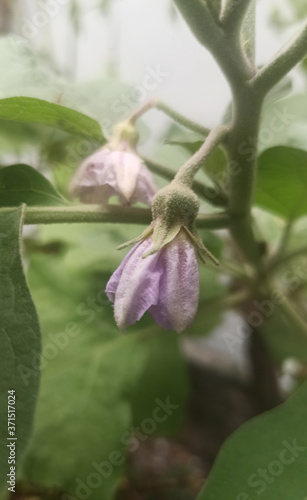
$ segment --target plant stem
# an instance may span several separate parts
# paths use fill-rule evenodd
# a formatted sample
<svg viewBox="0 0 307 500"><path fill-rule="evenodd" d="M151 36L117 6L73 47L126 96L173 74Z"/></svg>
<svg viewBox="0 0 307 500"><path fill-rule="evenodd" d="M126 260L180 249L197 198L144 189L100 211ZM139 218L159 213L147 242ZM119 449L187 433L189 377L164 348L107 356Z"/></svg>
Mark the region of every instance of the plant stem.
<svg viewBox="0 0 307 500"><path fill-rule="evenodd" d="M232 235L247 259L259 268L261 253L260 248L255 239L252 228L251 208L253 195L257 161L257 150L251 153L249 146L249 142L252 138L253 146L257 143L259 128L262 102L256 94L255 96L247 86L243 84L234 97L234 120L232 128L229 135L229 155L232 163L238 166L237 176L230 176L230 193L229 212L232 220L231 229Z"/></svg>
<svg viewBox="0 0 307 500"><path fill-rule="evenodd" d="M307 21L306 21L301 29L280 51L271 61L262 68L254 78L251 83L256 91L262 94L263 96L283 78L295 66L307 55Z"/></svg>
<svg viewBox="0 0 307 500"><path fill-rule="evenodd" d="M238 307L250 299L250 295L247 290L242 290L237 292L231 293L221 297L214 298L210 300L206 300L200 301L199 305L200 309L205 309L207 308L210 313L227 309L233 309Z"/></svg>
<svg viewBox="0 0 307 500"><path fill-rule="evenodd" d="M282 303L281 301L280 307L282 311L286 317L296 328L294 331L299 331L307 340L307 324L301 316L300 316L286 297L284 297Z"/></svg>
<svg viewBox="0 0 307 500"><path fill-rule="evenodd" d="M156 108L157 109L163 112L175 121L181 125L204 137L208 136L211 130L202 126L195 122L190 120L181 114L177 112L167 105L161 101L157 101Z"/></svg>
<svg viewBox="0 0 307 500"><path fill-rule="evenodd" d="M281 255L277 258L273 258L267 267L267 272L273 272L290 261L295 259L296 258L304 256L302 255L307 255L307 247L302 247L290 253L283 255Z"/></svg>
<svg viewBox="0 0 307 500"><path fill-rule="evenodd" d="M140 224L149 225L152 221L151 209L141 208L125 208L118 206L112 206L105 208L98 205L77 205L79 206L62 207L64 206L49 207L41 206L25 208L25 225L40 224L77 223L119 223ZM227 227L229 223L229 218L228 214L222 212L220 213L208 215L200 214L197 219L196 223L199 228L208 229L221 229ZM10 208L0 208L0 213L4 213L12 209Z"/></svg>
<svg viewBox="0 0 307 500"><path fill-rule="evenodd" d="M175 181L181 182L190 187L192 187L194 177L200 168L203 166L207 159L214 150L226 137L229 131L227 127L222 126L218 126L210 132L206 140L198 151L181 167L175 177Z"/></svg>
<svg viewBox="0 0 307 500"><path fill-rule="evenodd" d="M220 207L226 207L228 203L228 199L223 191L217 187L212 187L205 184L201 182L194 180L192 185L193 189L200 197L204 199L212 205ZM146 158L142 158L150 170L154 173L168 180L173 180L176 175L176 172L169 168L161 165Z"/></svg>
<svg viewBox="0 0 307 500"><path fill-rule="evenodd" d="M240 29L249 6L251 0L227 0L224 8L222 12L220 21L225 30L236 34Z"/></svg>
<svg viewBox="0 0 307 500"><path fill-rule="evenodd" d="M255 65L256 45L256 39L255 35L256 29L256 0L250 0L248 8L243 22L242 29L242 33L243 47L246 54L250 62L253 67Z"/></svg>
<svg viewBox="0 0 307 500"><path fill-rule="evenodd" d="M254 75L255 71L250 65L241 46L240 37L239 33L236 31L227 32L223 27L221 23L217 23L205 1L199 0L174 0L174 1L195 36L204 47L208 48L220 66L234 92L237 86L249 80Z"/></svg>
<svg viewBox="0 0 307 500"><path fill-rule="evenodd" d="M147 112L152 109L156 109L163 112L168 116L181 125L204 137L206 137L210 132L209 128L204 127L197 123L187 118L183 115L174 110L170 107L161 101L157 100L151 100L146 103L139 108L130 115L129 120L130 122L134 123L143 115Z"/></svg>

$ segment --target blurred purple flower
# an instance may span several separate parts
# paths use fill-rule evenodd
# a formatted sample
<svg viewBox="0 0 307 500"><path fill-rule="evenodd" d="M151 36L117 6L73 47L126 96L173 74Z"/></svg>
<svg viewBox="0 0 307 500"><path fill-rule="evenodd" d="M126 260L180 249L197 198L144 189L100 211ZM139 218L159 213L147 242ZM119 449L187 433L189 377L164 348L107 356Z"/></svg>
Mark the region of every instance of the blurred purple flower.
<svg viewBox="0 0 307 500"><path fill-rule="evenodd" d="M98 204L108 204L110 197L117 195L121 205L130 205L141 202L150 206L153 197L157 189L152 175L137 154L128 150L114 150L104 147L87 158L80 166L72 180L69 189L72 195L78 197L83 203Z"/></svg>
<svg viewBox="0 0 307 500"><path fill-rule="evenodd" d="M115 320L121 329L133 324L141 318L147 310L159 326L181 332L192 324L197 310L199 293L199 269L195 249L186 232L182 228L172 241L155 253L143 258L144 254L149 252L153 244L151 236L137 244L128 254L112 276L107 285L106 292L109 298L114 304Z"/></svg>

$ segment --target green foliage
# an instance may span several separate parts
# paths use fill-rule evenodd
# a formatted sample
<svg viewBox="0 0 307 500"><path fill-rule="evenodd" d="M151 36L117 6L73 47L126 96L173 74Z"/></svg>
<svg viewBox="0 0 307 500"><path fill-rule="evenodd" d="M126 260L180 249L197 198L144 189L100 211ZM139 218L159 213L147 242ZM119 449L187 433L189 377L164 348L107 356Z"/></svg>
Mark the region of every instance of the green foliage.
<svg viewBox="0 0 307 500"><path fill-rule="evenodd" d="M291 95L286 97L280 98L283 93L290 89L287 80L284 80L282 84L275 86L268 95L262 112L258 148L259 153L278 145L295 147L303 149L307 149L306 142L306 130L307 117L306 94L296 95ZM248 145L244 145L246 150L248 146L251 155L256 153L255 142L250 137Z"/></svg>
<svg viewBox="0 0 307 500"><path fill-rule="evenodd" d="M34 98L26 97L14 97L0 100L0 118L18 122L37 123L45 125L74 134L93 140L99 143L104 141L100 126L95 120L85 115L74 110L61 105Z"/></svg>
<svg viewBox="0 0 307 500"><path fill-rule="evenodd" d="M306 492L305 486L307 451L307 384L305 384L289 401L280 407L256 418L243 426L227 440L220 452L205 488L197 498L199 500L224 500L226 490L228 498L233 498L237 500L252 500L260 496L264 500L283 500L305 498Z"/></svg>
<svg viewBox="0 0 307 500"><path fill-rule="evenodd" d="M62 205L66 203L66 201L48 180L44 176L28 165L14 165L0 169L0 206L4 207L17 206L24 203L30 206L47 206Z"/></svg>
<svg viewBox="0 0 307 500"><path fill-rule="evenodd" d="M279 366L281 366L282 362L289 358L293 358L305 363L307 362L307 338L295 329L283 315L280 307L276 305L272 306L274 309L274 313L264 321L262 329L264 340L275 363ZM299 286L301 279L289 268L284 274L284 280L290 289Z"/></svg>
<svg viewBox="0 0 307 500"><path fill-rule="evenodd" d="M306 197L307 179L307 151L281 146L269 149L260 155L258 163L258 172L256 190L254 202L257 205L265 209L273 212L283 217L288 218L298 217L307 213L307 201Z"/></svg>
<svg viewBox="0 0 307 500"><path fill-rule="evenodd" d="M18 461L22 458L32 432L34 413L38 394L40 377L39 362L41 351L41 336L36 311L30 295L24 275L20 252L21 240L20 242L23 214L23 207L6 211L0 214L0 281L0 339L1 343L0 356L1 375L0 392L0 443L1 447L0 462L0 488L6 484L9 471L8 460L9 455L8 440L8 391L14 391L15 407L16 420L11 421L16 425L16 454ZM35 356L35 364L32 363ZM14 465L12 461L10 465Z"/></svg>
<svg viewBox="0 0 307 500"><path fill-rule="evenodd" d="M182 423L184 407L188 389L187 384L187 378L181 355L179 350L178 339L178 335L174 332L161 332L161 335L150 338L148 342L150 354L143 374L134 396L133 403L134 422L137 427L151 414L156 405L155 400L159 399L163 401L170 397L172 404L179 406L171 415L157 426L156 435L175 435L178 431Z"/></svg>

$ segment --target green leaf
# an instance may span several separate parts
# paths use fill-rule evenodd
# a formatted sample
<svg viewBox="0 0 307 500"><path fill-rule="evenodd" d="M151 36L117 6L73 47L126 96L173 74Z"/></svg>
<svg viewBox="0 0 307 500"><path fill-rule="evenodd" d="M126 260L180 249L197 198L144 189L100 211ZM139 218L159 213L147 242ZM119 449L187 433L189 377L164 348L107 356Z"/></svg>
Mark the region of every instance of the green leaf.
<svg viewBox="0 0 307 500"><path fill-rule="evenodd" d="M258 165L258 173L254 203L262 208L274 213L285 218L294 217L299 217L307 213L307 152L299 149L281 146L278 146L267 150L260 155Z"/></svg>
<svg viewBox="0 0 307 500"><path fill-rule="evenodd" d="M0 100L0 118L11 121L15 121L19 123L36 123L45 125L71 133L99 143L105 142L99 123L95 120L79 112L64 106L39 99L28 97L13 97Z"/></svg>
<svg viewBox="0 0 307 500"><path fill-rule="evenodd" d="M0 459L0 488L6 484L9 468L8 459L11 450L7 447L8 429L8 391L13 391L16 402L15 408L16 418L13 422L16 426L16 456L19 461L22 457L32 432L33 422L40 380L39 361L41 350L41 342L39 324L35 308L31 298L23 272L20 250L20 240L23 216L23 208L9 210L0 214L0 340L1 344L0 353L0 365L1 369L0 386L0 444L1 448ZM36 363L34 366L32 360L35 353Z"/></svg>
<svg viewBox="0 0 307 500"><path fill-rule="evenodd" d="M259 134L258 151L262 152L278 145L294 147L300 148L306 150L307 148L306 138L307 126L307 118L306 95L296 95L276 100L272 89L273 96L268 95L262 114ZM249 138L247 143L242 145L247 153L255 154L256 150L253 138Z"/></svg>
<svg viewBox="0 0 307 500"><path fill-rule="evenodd" d="M254 419L243 426L228 439L221 449L208 481L204 489L197 498L197 500L225 500L225 498L237 500L253 500L257 498L264 500L275 500L306 499L307 430L307 383L286 403L273 410Z"/></svg>
<svg viewBox="0 0 307 500"><path fill-rule="evenodd" d="M169 399L172 405L176 406L171 415L158 423L154 430L154 434L159 435L169 435L173 436L179 429L183 419L188 388L187 376L185 364L180 350L178 333L173 332L161 332L161 334L148 339L150 355L140 382L133 399L133 403L134 423L137 427L142 426L142 422L152 415L153 411L157 405L156 400L159 399L163 401Z"/></svg>
<svg viewBox="0 0 307 500"><path fill-rule="evenodd" d="M298 333L283 315L281 308L277 305L270 301L269 307L274 312L264 320L262 327L263 337L268 349L277 365L281 366L286 359L293 358L298 360L303 363L307 363L307 338L303 336L299 331ZM290 288L294 288L300 284L300 279L293 270L289 269L284 273L283 281L286 281Z"/></svg>
<svg viewBox="0 0 307 500"><path fill-rule="evenodd" d="M67 202L46 178L33 168L27 165L19 164L0 169L0 206L4 207L17 206L24 203L30 206L48 206L63 205Z"/></svg>

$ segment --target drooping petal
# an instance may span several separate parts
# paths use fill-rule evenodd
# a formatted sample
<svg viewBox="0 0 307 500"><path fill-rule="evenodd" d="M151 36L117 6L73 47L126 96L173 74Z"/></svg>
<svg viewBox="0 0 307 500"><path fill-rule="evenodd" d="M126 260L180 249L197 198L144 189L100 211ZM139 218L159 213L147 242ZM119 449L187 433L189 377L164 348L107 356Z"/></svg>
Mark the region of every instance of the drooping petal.
<svg viewBox="0 0 307 500"><path fill-rule="evenodd" d="M114 151L109 155L108 162L111 168L113 168L116 176L117 184L117 189L119 193L121 193L128 204L131 200L136 188L142 164L140 158L134 154L128 152L122 151Z"/></svg>
<svg viewBox="0 0 307 500"><path fill-rule="evenodd" d="M87 203L107 204L110 197L116 194L115 185L116 187L116 178L114 170L107 167L107 159L111 151L107 148L103 148L86 159L81 165L74 176L70 184L69 191L75 196L79 197L82 202Z"/></svg>
<svg viewBox="0 0 307 500"><path fill-rule="evenodd" d="M121 205L125 205L140 202L150 205L152 198L156 191L156 187L152 176L140 159L136 154L131 151L125 150L112 150L107 147L103 147L98 151L87 158L78 169L70 184L69 191L75 196L79 197L82 202L87 203L108 204L110 197L117 195Z"/></svg>
<svg viewBox="0 0 307 500"><path fill-rule="evenodd" d="M123 266L119 268L118 273L108 285L108 293L110 297L114 296L114 311L117 324L121 328L131 325L138 321L149 308L158 302L159 288L159 284L163 271L163 267L159 264L160 254L158 253L145 259L142 258L143 254L149 249L152 244L152 239L148 238L136 246L130 253Z"/></svg>
<svg viewBox="0 0 307 500"><path fill-rule="evenodd" d="M163 268L163 272L159 284L159 299L157 303L152 305L148 311L156 322L159 325L167 329L173 329L178 332L182 332L186 328L192 324L197 310L199 294L199 269L194 247L186 236L181 232L172 242L167 245L160 251L161 255L160 264Z"/></svg>
<svg viewBox="0 0 307 500"><path fill-rule="evenodd" d="M106 286L106 293L110 301L114 303L115 299L115 296L119 283L121 277L127 262L131 259L142 243L143 242L140 242L131 249L124 258L119 266L116 270L112 275Z"/></svg>

